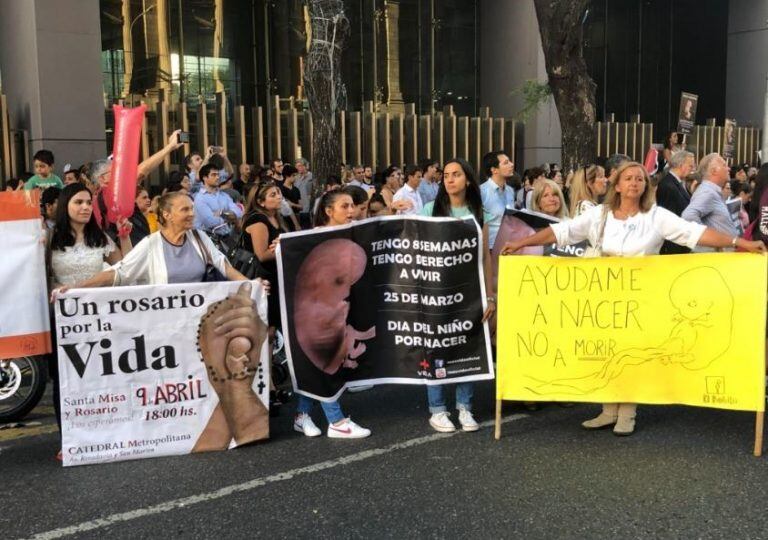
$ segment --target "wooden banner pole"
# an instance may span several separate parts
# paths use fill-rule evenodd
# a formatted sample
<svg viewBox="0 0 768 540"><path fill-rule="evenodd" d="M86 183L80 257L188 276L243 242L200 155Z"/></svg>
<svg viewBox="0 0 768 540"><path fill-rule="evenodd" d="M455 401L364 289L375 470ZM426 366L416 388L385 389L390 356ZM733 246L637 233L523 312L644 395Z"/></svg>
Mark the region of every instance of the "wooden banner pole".
<svg viewBox="0 0 768 540"><path fill-rule="evenodd" d="M495 433L494 435L496 440L499 440L501 436L501 426L502 404L502 400L498 399L496 401L495 426Z"/></svg>
<svg viewBox="0 0 768 540"><path fill-rule="evenodd" d="M763 446L764 416L764 411L756 411L755 437L754 456L759 458L762 454Z"/></svg>

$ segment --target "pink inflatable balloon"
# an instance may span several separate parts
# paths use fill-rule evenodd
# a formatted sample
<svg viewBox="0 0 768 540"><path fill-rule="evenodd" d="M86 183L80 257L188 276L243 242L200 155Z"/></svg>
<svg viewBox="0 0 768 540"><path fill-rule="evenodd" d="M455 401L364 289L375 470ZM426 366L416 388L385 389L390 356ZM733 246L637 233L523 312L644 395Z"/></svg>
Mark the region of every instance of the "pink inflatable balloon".
<svg viewBox="0 0 768 540"><path fill-rule="evenodd" d="M644 167L650 176L656 173L658 169L658 158L659 152L654 147L650 147L646 155L644 163Z"/></svg>
<svg viewBox="0 0 768 540"><path fill-rule="evenodd" d="M125 108L116 104L113 108L115 116L115 132L113 150L113 163L110 183L104 189L104 199L107 206L107 220L113 224L120 218L127 218L132 216L134 209L137 183L139 150L141 135L141 129L146 109L146 105L134 108Z"/></svg>

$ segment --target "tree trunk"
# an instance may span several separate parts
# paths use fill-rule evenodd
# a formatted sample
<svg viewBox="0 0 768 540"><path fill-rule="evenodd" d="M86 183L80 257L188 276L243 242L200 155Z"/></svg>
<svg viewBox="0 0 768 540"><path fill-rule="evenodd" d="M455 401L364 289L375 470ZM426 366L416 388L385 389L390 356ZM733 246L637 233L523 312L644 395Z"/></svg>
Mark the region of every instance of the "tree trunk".
<svg viewBox="0 0 768 540"><path fill-rule="evenodd" d="M595 97L596 86L589 75L583 55L583 44L582 22L588 0L534 0L539 26L549 84L552 90L562 129L562 161L565 169L586 165L594 162L596 158L595 123L596 110Z"/></svg>
<svg viewBox="0 0 768 540"><path fill-rule="evenodd" d="M349 24L344 12L344 0L308 0L311 31L311 39L304 72L304 85L313 123L313 140L314 154L312 168L317 187L322 188L331 174L340 175L341 151L340 129L338 111L346 105L346 90L341 78L341 54L349 29Z"/></svg>

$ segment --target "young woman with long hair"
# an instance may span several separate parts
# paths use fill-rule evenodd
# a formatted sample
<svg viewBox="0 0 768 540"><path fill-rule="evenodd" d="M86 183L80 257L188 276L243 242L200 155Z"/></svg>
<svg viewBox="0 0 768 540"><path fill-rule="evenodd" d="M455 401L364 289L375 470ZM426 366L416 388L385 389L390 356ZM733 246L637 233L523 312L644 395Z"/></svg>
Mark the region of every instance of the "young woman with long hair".
<svg viewBox="0 0 768 540"><path fill-rule="evenodd" d="M485 289L490 293L493 289L492 284L490 254L488 243L488 227L486 222L491 216L484 215L480 189L471 165L463 159L456 158L449 161L443 167L443 180L439 187L435 200L426 204L420 214L428 216L462 218L468 216L473 216L482 229L482 235L485 277ZM445 385L427 387L428 404L431 415L429 423L438 432L454 432L457 428L450 419L445 400ZM464 431L477 431L479 427L471 412L474 384L470 382L456 384L456 407L459 412L459 423ZM484 323L495 313L496 298L489 296L483 304L487 306L482 317Z"/></svg>
<svg viewBox="0 0 768 540"><path fill-rule="evenodd" d="M242 248L253 252L258 259L261 266L262 273L261 277L267 280L272 284L269 299L268 318L271 333L280 326L279 296L277 274L277 265L275 251L279 235L290 230L280 212L283 198L280 188L273 182L265 182L254 187L249 194L246 205L246 215L243 221L242 229L245 233Z"/></svg>
<svg viewBox="0 0 768 540"><path fill-rule="evenodd" d="M351 196L339 190L325 192L319 200L314 219L315 228L343 225L351 223L356 212L355 206ZM331 402L320 402L328 423L327 436L331 438L346 438L350 439L367 437L371 434L370 430L360 426L344 415L338 401ZM320 436L321 431L314 423L310 415L315 401L308 397L300 395L294 420L294 430L310 437Z"/></svg>
<svg viewBox="0 0 768 540"><path fill-rule="evenodd" d="M570 216L576 217L599 204L599 199L606 194L608 182L603 168L597 165L582 167L575 171L570 186Z"/></svg>
<svg viewBox="0 0 768 540"><path fill-rule="evenodd" d="M80 183L74 183L64 187L59 196L55 221L46 250L46 261L48 280L50 290L72 285L85 278L89 278L101 272L104 263L115 264L122 259L123 253L99 226L93 213L93 196L86 186ZM61 420L56 347L54 342L53 352L49 357L49 372L53 382L53 399L57 423L61 426ZM119 238L124 251L129 251L132 247L129 235ZM51 336L55 340L56 332L51 332Z"/></svg>

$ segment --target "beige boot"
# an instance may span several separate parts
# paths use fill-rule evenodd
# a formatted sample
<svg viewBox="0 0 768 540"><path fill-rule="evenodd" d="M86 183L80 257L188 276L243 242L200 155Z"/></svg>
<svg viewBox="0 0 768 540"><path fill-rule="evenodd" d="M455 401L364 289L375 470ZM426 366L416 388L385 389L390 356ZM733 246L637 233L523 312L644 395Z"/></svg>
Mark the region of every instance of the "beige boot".
<svg viewBox="0 0 768 540"><path fill-rule="evenodd" d="M635 428L636 404L628 404L624 403L619 405L618 410L618 418L614 427L613 433L618 436L629 436L633 434Z"/></svg>
<svg viewBox="0 0 768 540"><path fill-rule="evenodd" d="M594 430L606 428L612 426L617 422L618 410L618 404L614 403L602 404L602 412L596 417L582 423L582 428L590 430Z"/></svg>

